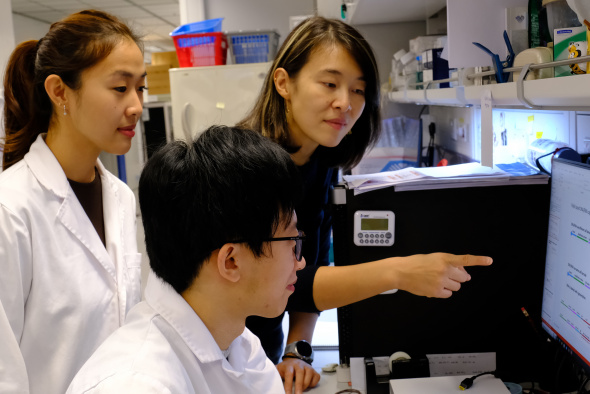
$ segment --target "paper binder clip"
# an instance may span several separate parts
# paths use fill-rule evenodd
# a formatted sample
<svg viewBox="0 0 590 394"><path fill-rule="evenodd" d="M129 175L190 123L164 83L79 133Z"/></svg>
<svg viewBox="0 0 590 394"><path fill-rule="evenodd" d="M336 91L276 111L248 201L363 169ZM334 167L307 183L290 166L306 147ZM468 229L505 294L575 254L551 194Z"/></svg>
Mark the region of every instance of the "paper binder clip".
<svg viewBox="0 0 590 394"><path fill-rule="evenodd" d="M501 61L498 54L493 53L487 48L481 44L476 42L472 43L487 53L492 57L495 73L497 83L503 83L508 81L510 74L509 72L504 72L504 68L509 68L513 66L515 55L509 39L508 35L506 31L504 31L503 36L509 53L505 61Z"/></svg>

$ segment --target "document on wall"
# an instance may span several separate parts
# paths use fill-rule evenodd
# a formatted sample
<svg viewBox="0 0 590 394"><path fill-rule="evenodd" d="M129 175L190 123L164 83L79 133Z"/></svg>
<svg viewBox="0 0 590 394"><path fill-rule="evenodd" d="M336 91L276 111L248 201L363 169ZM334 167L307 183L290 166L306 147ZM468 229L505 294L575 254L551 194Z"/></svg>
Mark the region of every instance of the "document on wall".
<svg viewBox="0 0 590 394"><path fill-rule="evenodd" d="M496 166L492 168L476 163L466 163L448 166L419 168L409 167L395 171L356 175L347 175L343 177L349 188L354 190L355 195L371 191L394 186L396 191L420 190L482 186L490 186L514 184L540 184L547 183L549 176L537 173L526 176L519 176L503 170Z"/></svg>

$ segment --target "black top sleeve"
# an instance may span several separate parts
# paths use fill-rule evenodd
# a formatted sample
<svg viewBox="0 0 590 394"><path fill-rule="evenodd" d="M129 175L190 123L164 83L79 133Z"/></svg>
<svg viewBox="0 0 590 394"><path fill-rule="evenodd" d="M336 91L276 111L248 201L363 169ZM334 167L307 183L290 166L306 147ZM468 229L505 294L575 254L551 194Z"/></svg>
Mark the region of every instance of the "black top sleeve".
<svg viewBox="0 0 590 394"><path fill-rule="evenodd" d="M288 300L287 311L313 312L318 313L313 298L313 283L317 269L321 266L329 265L330 261L329 255L332 229L332 220L329 208L329 192L332 185L336 180L337 171L322 164L315 154L310 161L299 169L302 176L304 187L304 196L303 200L296 209L299 229L306 233L306 239L303 245L303 254L307 267L297 272L298 280L295 286L295 291Z"/></svg>

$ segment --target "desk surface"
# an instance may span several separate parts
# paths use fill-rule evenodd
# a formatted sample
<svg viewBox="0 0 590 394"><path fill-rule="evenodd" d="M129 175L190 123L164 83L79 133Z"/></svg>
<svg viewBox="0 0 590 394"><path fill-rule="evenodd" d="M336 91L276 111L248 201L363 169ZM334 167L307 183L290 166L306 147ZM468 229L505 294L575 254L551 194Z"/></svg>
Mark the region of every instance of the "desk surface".
<svg viewBox="0 0 590 394"><path fill-rule="evenodd" d="M321 368L316 368L321 375L320 383L314 388L306 390L306 393L315 394L333 394L339 391L344 389L349 388L348 383L338 383L336 373L326 373L321 371Z"/></svg>

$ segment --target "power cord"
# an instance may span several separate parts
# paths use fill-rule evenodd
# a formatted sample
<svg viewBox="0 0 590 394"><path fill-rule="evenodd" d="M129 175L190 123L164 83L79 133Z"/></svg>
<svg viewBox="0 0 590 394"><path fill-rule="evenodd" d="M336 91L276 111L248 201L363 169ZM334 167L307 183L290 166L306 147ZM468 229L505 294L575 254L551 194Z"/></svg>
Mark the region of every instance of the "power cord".
<svg viewBox="0 0 590 394"><path fill-rule="evenodd" d="M491 372L486 372L475 375L469 378L464 379L459 386L460 390L464 391L465 390L469 389L473 384L475 379L481 376L490 374L495 376L496 378L496 371L489 371Z"/></svg>
<svg viewBox="0 0 590 394"><path fill-rule="evenodd" d="M434 123L430 123L428 126L429 133L430 137L429 144L427 148L427 167L432 167L434 163L434 138L436 131L436 127Z"/></svg>

